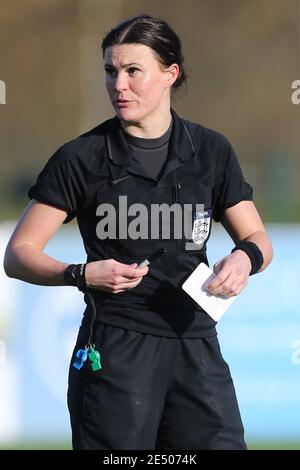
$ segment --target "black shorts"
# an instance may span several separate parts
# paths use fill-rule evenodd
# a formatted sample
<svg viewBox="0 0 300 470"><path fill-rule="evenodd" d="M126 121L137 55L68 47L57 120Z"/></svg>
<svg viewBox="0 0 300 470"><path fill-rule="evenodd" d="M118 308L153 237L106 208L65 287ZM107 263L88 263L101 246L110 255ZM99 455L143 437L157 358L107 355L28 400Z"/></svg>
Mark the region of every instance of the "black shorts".
<svg viewBox="0 0 300 470"><path fill-rule="evenodd" d="M130 450L181 449L185 450L212 449L246 449L244 433L233 384L229 369L221 354L217 336L198 339L169 338L142 333L98 323L95 332L95 345L101 355L102 369L93 372L88 366L79 371L71 366L69 377L68 402L71 420L74 449ZM80 330L75 350L83 346L87 336Z"/></svg>

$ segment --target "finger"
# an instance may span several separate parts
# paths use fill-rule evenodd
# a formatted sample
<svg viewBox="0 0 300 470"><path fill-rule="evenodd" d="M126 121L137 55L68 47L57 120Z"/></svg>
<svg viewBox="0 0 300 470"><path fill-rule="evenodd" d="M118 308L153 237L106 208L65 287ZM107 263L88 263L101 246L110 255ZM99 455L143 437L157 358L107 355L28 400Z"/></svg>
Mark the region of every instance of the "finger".
<svg viewBox="0 0 300 470"><path fill-rule="evenodd" d="M231 293L227 295L230 296L230 297L239 295L241 291L242 291L245 286L245 284L243 283L239 283L235 282L237 283L233 283L231 287Z"/></svg>
<svg viewBox="0 0 300 470"><path fill-rule="evenodd" d="M128 265L120 263L120 264L113 269L112 272L115 278L115 281L120 282L120 281L124 282L129 281L129 282L140 276L141 275L137 273L137 269Z"/></svg>
<svg viewBox="0 0 300 470"><path fill-rule="evenodd" d="M231 296L232 292L232 285L237 282L236 276L231 273L222 284L217 287L217 295L230 296Z"/></svg>
<svg viewBox="0 0 300 470"><path fill-rule="evenodd" d="M209 292L213 294L214 295L223 295L227 296L227 295L231 294L232 290L231 289L232 284L237 282L236 277L236 276L231 273L227 277L224 281L220 283L216 286L212 288L208 288Z"/></svg>
<svg viewBox="0 0 300 470"><path fill-rule="evenodd" d="M236 279L234 275L231 275L219 289L219 291L215 294L224 296L229 297L235 296L239 294L245 285L245 283L241 282L242 281Z"/></svg>
<svg viewBox="0 0 300 470"><path fill-rule="evenodd" d="M135 287L141 282L142 278L138 278L138 280L133 282L119 283L114 284L116 285L108 286L93 286L93 289L97 290L111 293L115 294L129 290Z"/></svg>
<svg viewBox="0 0 300 470"><path fill-rule="evenodd" d="M133 280L137 278L141 277L147 274L149 270L149 268L148 267L140 268L134 268L127 266L129 265L124 265L124 268L122 272L120 273L124 279Z"/></svg>
<svg viewBox="0 0 300 470"><path fill-rule="evenodd" d="M126 291L134 288L141 282L142 278L137 279L139 280L129 283L122 283L113 287L111 290L112 293L117 293Z"/></svg>
<svg viewBox="0 0 300 470"><path fill-rule="evenodd" d="M127 264L114 260L114 262L112 266L111 265L111 270L112 274L116 275L120 275L128 278L129 276L133 277L133 275L136 271L138 264L136 263Z"/></svg>
<svg viewBox="0 0 300 470"><path fill-rule="evenodd" d="M132 278L125 277L122 275L114 275L112 279L111 280L107 282L107 287L112 288L110 289L115 289L122 285L122 286L126 287L134 282L135 282L141 278L141 276Z"/></svg>
<svg viewBox="0 0 300 470"><path fill-rule="evenodd" d="M214 264L213 269L214 274L217 275L219 273L223 266L224 262L224 260L222 259L220 260Z"/></svg>
<svg viewBox="0 0 300 470"><path fill-rule="evenodd" d="M206 285L206 289L210 292L213 293L215 293L211 291L214 291L220 287L226 280L230 274L228 270L229 269L222 269L217 275L211 276L211 281L210 279Z"/></svg>

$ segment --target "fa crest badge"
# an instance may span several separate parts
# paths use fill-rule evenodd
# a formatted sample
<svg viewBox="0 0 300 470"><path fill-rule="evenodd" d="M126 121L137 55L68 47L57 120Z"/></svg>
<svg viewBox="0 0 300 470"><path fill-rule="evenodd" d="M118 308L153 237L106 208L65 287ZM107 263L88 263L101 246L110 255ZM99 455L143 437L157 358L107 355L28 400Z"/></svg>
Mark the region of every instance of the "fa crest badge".
<svg viewBox="0 0 300 470"><path fill-rule="evenodd" d="M194 212L193 223L192 238L193 242L199 245L202 245L206 240L209 234L210 230L210 225L211 221L210 212L212 211L206 211L202 212Z"/></svg>
<svg viewBox="0 0 300 470"><path fill-rule="evenodd" d="M203 246L205 242L208 238L210 233L211 223L211 210L207 210L199 212L193 212L193 225L191 237L192 241L186 243L186 250L199 250Z"/></svg>

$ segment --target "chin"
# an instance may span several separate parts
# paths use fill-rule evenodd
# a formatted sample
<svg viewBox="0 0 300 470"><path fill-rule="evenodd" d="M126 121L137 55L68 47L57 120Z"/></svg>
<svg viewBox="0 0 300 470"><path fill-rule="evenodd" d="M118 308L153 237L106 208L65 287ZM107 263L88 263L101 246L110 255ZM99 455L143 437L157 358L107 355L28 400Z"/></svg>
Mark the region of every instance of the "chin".
<svg viewBox="0 0 300 470"><path fill-rule="evenodd" d="M127 108L121 108L115 107L115 109L116 113L119 118L120 119L125 122L141 122L147 113L148 112L140 112L143 111L134 106L131 106Z"/></svg>
<svg viewBox="0 0 300 470"><path fill-rule="evenodd" d="M126 109L118 109L117 112L117 116L122 120L128 122L135 122L140 120L140 116L136 113L133 112Z"/></svg>

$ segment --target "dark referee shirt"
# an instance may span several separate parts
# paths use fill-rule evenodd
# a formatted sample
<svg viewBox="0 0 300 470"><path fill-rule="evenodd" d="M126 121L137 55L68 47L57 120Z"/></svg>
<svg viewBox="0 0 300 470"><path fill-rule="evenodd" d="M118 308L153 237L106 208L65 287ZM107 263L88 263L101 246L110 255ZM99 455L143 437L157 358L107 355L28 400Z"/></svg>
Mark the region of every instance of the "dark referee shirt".
<svg viewBox="0 0 300 470"><path fill-rule="evenodd" d="M172 130L172 126L173 122L171 121L169 128L161 137L148 139L132 136L126 133L124 135L130 150L131 150L131 157L134 162L141 166L143 172L147 174L152 178L159 178L159 175L167 159L168 154L169 142Z"/></svg>
<svg viewBox="0 0 300 470"><path fill-rule="evenodd" d="M127 264L141 261L158 248L165 246L168 254L152 262L148 273L136 288L117 294L92 290L97 307L97 320L115 326L153 334L174 337L202 337L215 335L215 323L181 288L182 283L201 262L207 263L206 246L211 230L211 218L218 222L222 219L225 209L245 200L252 200L252 187L244 180L238 160L231 145L225 137L219 133L183 119L172 110L173 121L166 160L156 175L149 172L134 154L130 140L123 132L118 117L109 119L92 130L65 144L54 153L28 192L29 197L67 211L66 223L76 217L87 255L87 262L112 258ZM171 207L175 202L190 211L193 222L191 233L176 240L174 222L162 219L158 225L158 238L151 236L151 206L166 204ZM135 224L138 214L130 215L123 204L120 208L120 196L127 196L127 208L134 208L133 204L142 203L148 210L148 236L135 239L119 236L121 226ZM115 210L116 236L109 235L106 239L98 239L99 227L104 227L104 220L108 215L101 210L104 204L111 204ZM204 211L198 213L196 204L203 204Z"/></svg>

